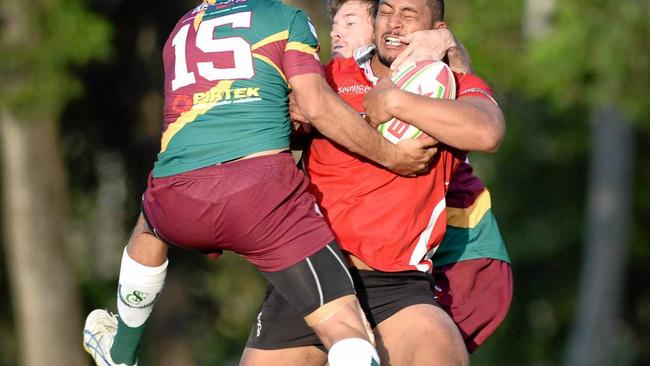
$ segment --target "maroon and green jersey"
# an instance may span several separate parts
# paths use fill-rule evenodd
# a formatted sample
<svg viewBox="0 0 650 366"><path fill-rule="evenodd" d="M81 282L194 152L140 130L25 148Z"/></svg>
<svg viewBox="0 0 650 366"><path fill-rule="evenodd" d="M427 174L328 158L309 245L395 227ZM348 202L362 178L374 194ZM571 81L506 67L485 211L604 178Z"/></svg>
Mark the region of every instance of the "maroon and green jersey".
<svg viewBox="0 0 650 366"><path fill-rule="evenodd" d="M287 6L276 0L230 0L224 1L206 0L179 20L165 44L163 52L165 77L164 125L160 152L153 171L154 177L164 177L224 162L262 151L285 148L289 146L290 124L288 108L289 80L294 76L310 73L323 73L317 53L318 43L316 33L307 16L300 10Z"/></svg>

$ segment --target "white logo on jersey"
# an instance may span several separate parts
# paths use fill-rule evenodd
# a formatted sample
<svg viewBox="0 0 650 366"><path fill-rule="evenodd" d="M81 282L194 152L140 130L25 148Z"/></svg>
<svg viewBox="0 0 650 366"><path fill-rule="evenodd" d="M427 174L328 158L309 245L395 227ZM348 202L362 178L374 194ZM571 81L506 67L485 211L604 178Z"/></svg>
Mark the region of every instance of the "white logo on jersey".
<svg viewBox="0 0 650 366"><path fill-rule="evenodd" d="M193 10L192 14L195 14L202 11L207 9L209 6L209 4L204 2L198 6Z"/></svg>
<svg viewBox="0 0 650 366"><path fill-rule="evenodd" d="M371 91L372 87L367 85L359 84L355 84L351 85L347 85L339 86L338 89L338 94L365 94Z"/></svg>

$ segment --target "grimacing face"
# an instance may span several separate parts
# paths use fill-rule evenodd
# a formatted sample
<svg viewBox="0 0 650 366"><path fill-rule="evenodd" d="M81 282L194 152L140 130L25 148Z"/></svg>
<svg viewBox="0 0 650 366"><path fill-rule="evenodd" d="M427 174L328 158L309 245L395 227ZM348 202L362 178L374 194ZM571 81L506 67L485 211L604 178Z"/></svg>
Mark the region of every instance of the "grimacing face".
<svg viewBox="0 0 650 366"><path fill-rule="evenodd" d="M372 43L373 31L373 20L369 13L370 6L367 2L357 1L348 1L341 6L333 18L332 30L330 34L332 51L332 58L342 57L347 58L352 57L355 50L361 47Z"/></svg>
<svg viewBox="0 0 650 366"><path fill-rule="evenodd" d="M381 0L379 3L378 13L375 19L375 29L374 42L377 47L377 55L380 61L384 66L389 67L396 58L408 45L401 43L397 37L406 35L415 31L432 29L433 25L433 15L431 9L427 4L427 0Z"/></svg>

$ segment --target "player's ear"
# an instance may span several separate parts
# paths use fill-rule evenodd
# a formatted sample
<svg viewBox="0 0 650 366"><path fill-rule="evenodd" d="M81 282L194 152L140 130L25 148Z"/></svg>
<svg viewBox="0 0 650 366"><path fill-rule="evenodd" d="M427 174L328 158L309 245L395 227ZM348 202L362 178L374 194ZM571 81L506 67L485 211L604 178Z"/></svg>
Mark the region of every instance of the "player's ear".
<svg viewBox="0 0 650 366"><path fill-rule="evenodd" d="M442 21L435 21L434 24L433 29L448 29L446 22Z"/></svg>

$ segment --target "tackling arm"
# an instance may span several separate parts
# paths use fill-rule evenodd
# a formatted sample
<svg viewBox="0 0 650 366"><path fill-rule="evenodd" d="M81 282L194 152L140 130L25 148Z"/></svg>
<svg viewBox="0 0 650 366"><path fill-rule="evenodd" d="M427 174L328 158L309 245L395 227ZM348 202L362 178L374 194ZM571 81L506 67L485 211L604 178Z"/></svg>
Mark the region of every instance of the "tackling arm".
<svg viewBox="0 0 650 366"><path fill-rule="evenodd" d="M457 100L435 99L402 91L393 84L386 86L389 81L381 80L383 86L378 88L366 95L364 106L374 125L384 122L392 116L415 126L427 134L447 145L463 150L472 151L493 152L498 149L505 133L505 123L503 113L496 103L488 99L476 96L461 97Z"/></svg>
<svg viewBox="0 0 650 366"><path fill-rule="evenodd" d="M295 96L296 102L305 118L324 135L351 151L378 163L399 174L408 175L427 170L429 162L435 151L421 142L414 140L405 144L394 145L385 139L362 119L359 114L346 104L334 93L321 75L311 73L295 76L289 80Z"/></svg>

